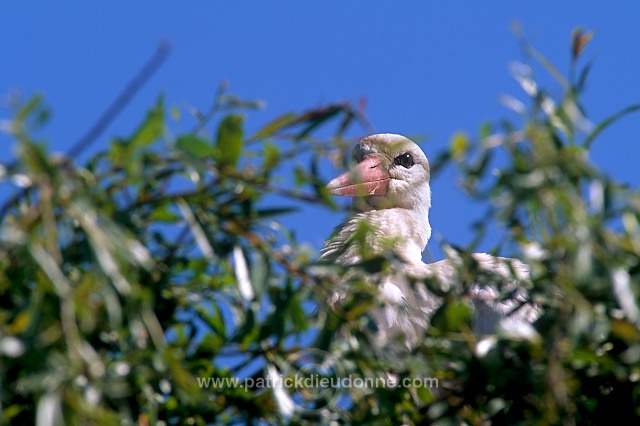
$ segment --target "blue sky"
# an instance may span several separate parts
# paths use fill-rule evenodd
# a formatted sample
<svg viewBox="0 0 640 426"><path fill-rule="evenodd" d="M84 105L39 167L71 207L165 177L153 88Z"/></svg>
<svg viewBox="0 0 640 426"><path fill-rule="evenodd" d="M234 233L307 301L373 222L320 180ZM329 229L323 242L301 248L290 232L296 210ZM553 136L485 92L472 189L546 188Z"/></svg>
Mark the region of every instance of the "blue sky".
<svg viewBox="0 0 640 426"><path fill-rule="evenodd" d="M569 33L578 25L596 32L584 58L595 60L584 103L591 119L597 122L629 104L640 102L640 57L637 52L640 41L640 1L622 1L607 7L586 1L538 2L417 1L393 2L372 1L156 2L150 0L131 2L4 2L0 10L0 97L18 88L27 96L41 92L53 111L52 121L41 134L53 151L64 151L87 130L155 49L159 40L168 40L172 46L170 58L98 142L104 146L110 136L128 135L162 91L169 105L207 107L220 80L227 80L233 94L267 101L267 110L250 116L248 127L254 129L283 113L337 101L367 98L369 117L377 131L428 136L422 146L428 156L440 152L455 131L464 130L473 135L483 122L514 116L498 103L501 93L525 97L508 72L509 61L522 59L518 44L509 27L515 20L521 23L533 44L564 72L569 67ZM449 169L434 178L431 220L435 234L462 245L472 237L470 225L483 211L456 187L456 173ZM595 146L591 159L613 177L637 187L640 181L636 159L640 158L640 116L630 116L605 133ZM340 219L340 214L330 215L310 208L293 219L300 238L319 247ZM13 156L6 136L0 134L0 161L5 162ZM6 109L0 109L0 119L8 117Z"/></svg>

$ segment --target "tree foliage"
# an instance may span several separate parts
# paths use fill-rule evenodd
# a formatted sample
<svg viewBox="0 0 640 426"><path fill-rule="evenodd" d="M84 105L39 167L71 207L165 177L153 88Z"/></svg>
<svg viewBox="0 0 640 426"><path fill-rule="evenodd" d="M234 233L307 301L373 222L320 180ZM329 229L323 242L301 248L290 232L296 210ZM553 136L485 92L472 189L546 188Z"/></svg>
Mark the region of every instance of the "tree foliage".
<svg viewBox="0 0 640 426"><path fill-rule="evenodd" d="M324 422L390 424L600 424L614 412L630 418L640 417L640 289L640 193L609 178L589 160L589 147L605 137L604 129L640 106L632 105L599 124L591 124L579 99L591 64L581 65L581 53L591 34L578 31L573 35L569 77L565 77L527 44L527 64L513 65L514 76L523 88L525 100L506 99L519 116L483 125L477 136L453 135L449 149L432 160L433 171L453 164L460 172L464 188L488 206L479 231L490 225L502 229L498 250L522 259L531 267L530 295L544 312L532 329L481 338L470 332L465 290L478 273L465 250L449 248L462 258L457 282L445 288L439 282L427 284L445 300L417 348L390 361L388 350L374 345L370 313L378 304L376 289L361 277L385 268L394 259L372 258L352 267L316 264L317 249L298 241L284 219L295 210L312 204L321 209L336 210L319 171L327 157L342 165L353 142L343 136L355 126L368 126L361 108L344 102L277 117L253 134L247 133L243 112L261 105L236 98L221 88L208 112L194 114L197 124L188 132L174 130L185 121L174 108L168 113L162 96L130 135L116 138L84 163L53 153L35 136L49 115L41 97L15 102L13 119L4 126L15 141L18 160L0 167L5 192L0 221L0 408L3 422L53 424L312 424ZM431 376L443 384L436 391L427 387L353 386L331 389L266 387L266 379L304 372L308 366L315 377L386 378L392 369L395 379ZM336 311L324 309L329 293L347 280L350 294ZM560 96L540 86L533 71L550 71L558 83ZM241 378L243 386L217 385L208 379Z"/></svg>

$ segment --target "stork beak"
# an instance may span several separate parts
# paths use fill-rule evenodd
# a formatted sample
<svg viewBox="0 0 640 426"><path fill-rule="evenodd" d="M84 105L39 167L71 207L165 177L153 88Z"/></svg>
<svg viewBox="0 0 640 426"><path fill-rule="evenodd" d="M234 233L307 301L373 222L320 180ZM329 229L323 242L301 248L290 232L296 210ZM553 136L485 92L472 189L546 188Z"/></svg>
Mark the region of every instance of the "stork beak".
<svg viewBox="0 0 640 426"><path fill-rule="evenodd" d="M350 170L334 179L327 184L327 188L332 194L337 195L356 197L360 197L374 195L384 195L387 191L389 182L391 178L388 172L384 167L380 158L375 156L368 156Z"/></svg>

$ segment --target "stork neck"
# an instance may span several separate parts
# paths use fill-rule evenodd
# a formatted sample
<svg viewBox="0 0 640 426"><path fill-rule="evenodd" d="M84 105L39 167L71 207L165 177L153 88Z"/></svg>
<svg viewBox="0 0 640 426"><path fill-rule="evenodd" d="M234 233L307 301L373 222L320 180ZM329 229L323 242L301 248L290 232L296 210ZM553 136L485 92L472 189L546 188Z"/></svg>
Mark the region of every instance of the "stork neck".
<svg viewBox="0 0 640 426"><path fill-rule="evenodd" d="M398 240L395 247L396 253L409 263L421 263L421 254L424 250L431 235L431 229L428 217L428 209L408 209L396 207L386 209L365 211L360 213L356 216L359 220L364 220L371 224L376 228L376 232L381 236Z"/></svg>

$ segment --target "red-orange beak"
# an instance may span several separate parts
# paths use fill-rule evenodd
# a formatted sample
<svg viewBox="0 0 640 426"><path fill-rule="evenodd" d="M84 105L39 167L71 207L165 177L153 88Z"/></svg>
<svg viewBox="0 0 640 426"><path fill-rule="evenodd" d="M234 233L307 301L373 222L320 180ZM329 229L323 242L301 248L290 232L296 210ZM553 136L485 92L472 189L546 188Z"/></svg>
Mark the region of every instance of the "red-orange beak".
<svg viewBox="0 0 640 426"><path fill-rule="evenodd" d="M380 158L373 156L367 157L350 170L332 180L327 184L327 188L332 194L337 195L356 197L360 197L372 195L381 195L386 194L389 182L391 178L387 170L384 169Z"/></svg>

